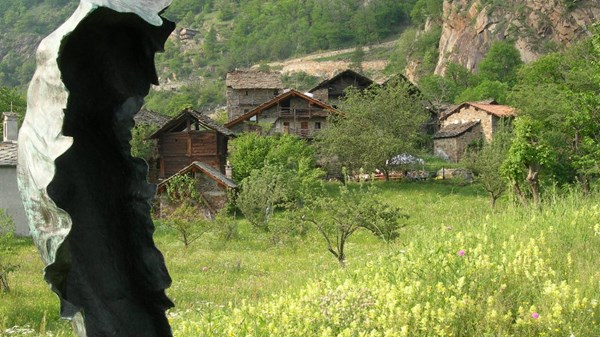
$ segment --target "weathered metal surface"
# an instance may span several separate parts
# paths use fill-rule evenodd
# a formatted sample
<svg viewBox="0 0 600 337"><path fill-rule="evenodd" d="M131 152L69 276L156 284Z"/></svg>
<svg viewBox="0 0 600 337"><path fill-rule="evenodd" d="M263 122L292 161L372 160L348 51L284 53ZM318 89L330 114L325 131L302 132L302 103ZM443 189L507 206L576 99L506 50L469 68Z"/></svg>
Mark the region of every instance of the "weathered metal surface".
<svg viewBox="0 0 600 337"><path fill-rule="evenodd" d="M147 166L142 160L131 157L129 143L134 114L139 110L152 82L158 84L153 61L155 51L160 51L174 24L160 18L159 14L171 0L82 0L74 14L59 28L41 42L37 54L37 68L29 88L27 113L19 135L19 157L18 174L19 184L32 235L45 264L45 278L60 298L62 317L73 320L77 336L172 336L164 311L173 305L164 292L171 282L162 256L153 244L149 201L153 196L155 187L146 182Z"/></svg>

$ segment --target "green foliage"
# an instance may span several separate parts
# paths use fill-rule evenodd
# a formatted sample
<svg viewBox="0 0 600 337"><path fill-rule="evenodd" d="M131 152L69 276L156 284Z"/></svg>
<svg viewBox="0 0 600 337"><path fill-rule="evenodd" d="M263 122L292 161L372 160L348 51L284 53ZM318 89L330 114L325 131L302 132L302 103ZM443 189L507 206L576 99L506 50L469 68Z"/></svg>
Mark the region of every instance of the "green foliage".
<svg viewBox="0 0 600 337"><path fill-rule="evenodd" d="M211 230L213 225L211 221L205 218L202 214L198 214L198 210L197 203L192 200L184 200L171 212L163 218L163 222L170 228L175 230L179 235L178 240L184 244L185 248L188 248L190 244L199 239L202 235Z"/></svg>
<svg viewBox="0 0 600 337"><path fill-rule="evenodd" d="M178 240L182 242L186 248L213 227L213 223L200 213L199 207L203 201L197 187L197 182L192 176L186 175L177 175L170 178L166 186L166 191L169 202L162 207L163 217L163 223L168 227L174 230L178 233Z"/></svg>
<svg viewBox="0 0 600 337"><path fill-rule="evenodd" d="M19 122L22 123L26 109L26 102L25 98L17 89L13 89L5 87L0 87L0 119L2 118L1 113L4 112L8 112L12 111L17 113L19 117ZM0 135L3 131L3 125L0 120Z"/></svg>
<svg viewBox="0 0 600 337"><path fill-rule="evenodd" d="M507 183L503 178L501 174L501 168L507 156L512 140L512 131L508 125L501 124L498 130L494 133L494 137L492 141L484 144L480 151L470 151L463 159L463 163L468 169L472 170L475 177L475 182L479 183L488 193L490 197L490 205L494 209L497 199L507 190Z"/></svg>
<svg viewBox="0 0 600 337"><path fill-rule="evenodd" d="M415 60L418 64L416 71L416 76L419 77L432 74L436 66L439 54L438 49L439 40L441 35L441 26L435 26L426 32L420 32L413 28L406 29L400 37L392 55L389 60L389 63L385 70L388 73L403 73L407 65L409 60Z"/></svg>
<svg viewBox="0 0 600 337"><path fill-rule="evenodd" d="M448 79L448 76L444 77L437 75L427 75L429 76L424 76L419 79L418 85L424 98L431 102L435 106L439 106L447 102L453 102L459 91L459 89L453 80Z"/></svg>
<svg viewBox="0 0 600 337"><path fill-rule="evenodd" d="M495 80L493 81L485 79L476 86L468 88L463 91L457 96L455 98L453 102L459 104L465 102L482 101L480 100L492 99L496 100L500 104L506 104L509 91L509 84Z"/></svg>
<svg viewBox="0 0 600 337"><path fill-rule="evenodd" d="M287 73L283 74L281 78L284 87L296 89L300 91L308 91L314 87L320 82L320 78L318 77L307 74L306 72L301 71L297 72Z"/></svg>
<svg viewBox="0 0 600 337"><path fill-rule="evenodd" d="M479 76L485 79L507 83L511 85L515 82L517 70L523 64L519 52L512 43L504 41L498 41L493 43L487 53L478 66L478 72Z"/></svg>
<svg viewBox="0 0 600 337"><path fill-rule="evenodd" d="M9 279L10 274L16 271L19 267L19 265L14 263L13 252L10 243L13 238L15 227L14 222L4 209L0 209L0 293L5 293L11 290Z"/></svg>
<svg viewBox="0 0 600 337"><path fill-rule="evenodd" d="M378 169L388 172L392 168L387 161L398 154L416 154L421 140L421 128L428 119L428 115L421 103L419 95L411 95L409 84L401 80L387 82L387 86L373 86L363 91L359 91L353 88L347 90L345 99L342 103L340 109L345 114L333 117L326 129L320 132L318 139L323 157L330 158L337 157L339 165L355 170L362 168L368 172Z"/></svg>
<svg viewBox="0 0 600 337"><path fill-rule="evenodd" d="M443 13L443 0L417 0L410 14L411 18L414 22L420 24L424 24L428 18L429 19L434 21L441 22Z"/></svg>
<svg viewBox="0 0 600 337"><path fill-rule="evenodd" d="M224 83L223 80L215 80L213 81L208 81L187 85L179 88L175 91L162 90L158 91L151 91L147 97L145 105L147 109L154 111L159 111L165 115L173 117L177 115L186 108L193 108L199 110L200 107L207 108L216 107L225 103Z"/></svg>
<svg viewBox="0 0 600 337"><path fill-rule="evenodd" d="M253 170L250 175L243 180L240 185L240 192L236 200L236 204L245 217L251 224L257 228L265 231L269 231L269 221L276 209L284 209L290 207L294 192L291 188L290 181L293 177L293 172L280 166L268 165L258 169Z"/></svg>
<svg viewBox="0 0 600 337"><path fill-rule="evenodd" d="M254 133L247 133L235 138L230 143L231 149L231 153L228 159L233 167L233 178L237 181L242 181L251 174L253 170L259 170L268 165L280 166L298 172L303 172L315 166L314 149L307 143L298 137L291 135L264 136Z"/></svg>
<svg viewBox="0 0 600 337"><path fill-rule="evenodd" d="M398 207L387 205L376 199L374 189L361 186L356 189L351 189L346 185L340 185L339 194L334 197L327 196L315 199L308 203L304 209L300 210L302 214L302 220L313 224L326 243L327 249L338 261L341 266L345 266L346 254L345 248L351 236L360 229L366 229L386 242L390 242L399 236L398 230L405 225L401 222L408 217L403 214Z"/></svg>
<svg viewBox="0 0 600 337"><path fill-rule="evenodd" d="M131 146L131 156L141 158L148 162L153 158L154 154L154 144L153 140L148 139L149 136L158 130L158 127L154 125L136 125L132 130L132 138L130 142Z"/></svg>
<svg viewBox="0 0 600 337"><path fill-rule="evenodd" d="M597 74L599 69L598 62L600 55L592 40L588 39L561 53L550 54L525 67L519 72L517 84L511 94L510 99L520 112L515 129L515 139L509 153L509 159L505 165L505 173L509 177L521 199L526 199L527 195L519 189L519 184L527 184L534 202L539 202L540 194L540 183L548 185L569 183L577 180L585 190L589 190L590 180L596 166L593 162L598 159L598 136L600 132L597 114L600 103L596 96L600 86ZM594 70L590 72L590 64Z"/></svg>
<svg viewBox="0 0 600 337"><path fill-rule="evenodd" d="M171 177L166 187L167 196L171 202L175 203L179 203L190 200L195 201L200 201L200 196L196 184L196 180L192 177L188 175L176 175Z"/></svg>

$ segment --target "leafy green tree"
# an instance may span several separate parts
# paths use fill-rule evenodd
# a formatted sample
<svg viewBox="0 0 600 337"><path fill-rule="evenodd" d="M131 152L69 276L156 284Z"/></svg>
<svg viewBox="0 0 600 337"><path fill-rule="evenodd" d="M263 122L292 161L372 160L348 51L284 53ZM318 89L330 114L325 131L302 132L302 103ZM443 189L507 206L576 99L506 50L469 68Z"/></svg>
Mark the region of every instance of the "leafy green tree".
<svg viewBox="0 0 600 337"><path fill-rule="evenodd" d="M22 122L23 120L26 109L26 102L24 96L15 89L4 87L0 87L0 113L12 111L17 113L19 117L19 122ZM3 126L0 120L0 135L3 131ZM0 114L0 118L2 118Z"/></svg>
<svg viewBox="0 0 600 337"><path fill-rule="evenodd" d="M192 243L198 239L212 228L212 222L199 212L199 207L203 202L196 185L196 180L192 177L187 175L173 176L166 186L166 194L169 202L163 209L163 221L166 226L174 230L178 233L178 240L182 242L186 248Z"/></svg>
<svg viewBox="0 0 600 337"><path fill-rule="evenodd" d="M233 167L233 179L240 182L250 175L253 170L259 170L268 165L280 166L301 173L305 171L309 171L315 167L315 152L313 147L298 137L291 135L286 135L264 136L254 133L246 133L231 141L231 153L229 157L229 161Z"/></svg>
<svg viewBox="0 0 600 337"><path fill-rule="evenodd" d="M519 52L512 43L505 41L498 41L493 43L487 53L478 66L478 74L484 79L512 84L515 82L517 70L523 64Z"/></svg>
<svg viewBox="0 0 600 337"><path fill-rule="evenodd" d="M463 162L467 168L473 171L475 178L475 182L479 183L486 191L490 198L490 207L494 208L498 199L505 193L508 185L501 175L501 168L503 163L506 159L511 143L512 137L512 132L508 125L501 125L500 129L495 133L492 141L484 144L481 150L472 150L463 158Z"/></svg>
<svg viewBox="0 0 600 337"><path fill-rule="evenodd" d="M458 104L465 102L471 101L478 101L488 99L492 99L496 100L500 104L506 104L509 92L509 88L508 84L499 81L483 80L481 83L474 87L468 88L461 92L453 101Z"/></svg>
<svg viewBox="0 0 600 337"><path fill-rule="evenodd" d="M341 185L339 195L334 197L328 196L315 199L304 208L300 210L303 220L312 224L320 234L326 243L327 249L338 261L343 268L346 262L346 246L350 237L360 229L365 229L388 243L399 236L398 230L404 226L403 220L408 217L399 208L387 205L375 198L373 189L363 187L356 189L352 189L345 185Z"/></svg>
<svg viewBox="0 0 600 337"><path fill-rule="evenodd" d="M504 166L506 175L513 184L518 195L525 201L529 195L536 204L540 199L540 179L546 180L550 184L561 184L578 181L585 190L589 190L589 180L597 170L596 165L600 135L600 126L598 122L598 113L600 106L597 93L600 89L598 74L599 51L597 45L598 34L591 39L585 40L561 53L550 54L523 68L518 75L518 81L511 94L510 98L519 111L519 116L515 129L515 138L511 147L507 161ZM530 193L526 194L518 187L525 184L529 187Z"/></svg>
<svg viewBox="0 0 600 337"><path fill-rule="evenodd" d="M359 91L353 88L348 89L340 109L344 113L332 118L327 128L320 133L318 139L323 157L337 157L340 165L345 166L353 170L363 169L369 171L381 169L387 178L393 165L389 163L389 159L399 154L415 154L419 151L418 147L422 136L422 128L429 118L428 114L422 105L420 96L411 93L409 84L401 80L390 81L386 86L373 86L363 91Z"/></svg>
<svg viewBox="0 0 600 337"><path fill-rule="evenodd" d="M444 77L437 75L430 75L419 78L419 88L424 98L431 102L434 107L440 106L445 103L453 102L455 97L458 93L458 88L454 82Z"/></svg>
<svg viewBox="0 0 600 337"><path fill-rule="evenodd" d="M155 145L153 140L147 139L151 134L158 130L158 127L153 125L136 125L132 130L132 140L130 141L131 147L131 152L132 156L144 159L147 163L153 159Z"/></svg>

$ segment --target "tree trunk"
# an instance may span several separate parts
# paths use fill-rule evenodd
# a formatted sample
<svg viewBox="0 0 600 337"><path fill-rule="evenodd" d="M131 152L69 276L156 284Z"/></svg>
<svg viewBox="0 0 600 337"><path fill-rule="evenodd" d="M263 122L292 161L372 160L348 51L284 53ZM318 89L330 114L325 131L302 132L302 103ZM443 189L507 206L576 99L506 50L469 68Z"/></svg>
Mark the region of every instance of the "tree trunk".
<svg viewBox="0 0 600 337"><path fill-rule="evenodd" d="M539 182L538 178L540 169L540 165L538 164L531 164L533 165L529 165L527 178L526 178L530 186L530 187L532 194L534 204L537 205L539 204L540 198Z"/></svg>
<svg viewBox="0 0 600 337"><path fill-rule="evenodd" d="M519 182L513 182L513 187L514 193L517 197L518 200L523 207L527 206L527 200L525 196L518 183Z"/></svg>
<svg viewBox="0 0 600 337"><path fill-rule="evenodd" d="M496 200L500 197L496 195L495 194L490 192L489 195L490 193L490 205L492 209L495 209Z"/></svg>

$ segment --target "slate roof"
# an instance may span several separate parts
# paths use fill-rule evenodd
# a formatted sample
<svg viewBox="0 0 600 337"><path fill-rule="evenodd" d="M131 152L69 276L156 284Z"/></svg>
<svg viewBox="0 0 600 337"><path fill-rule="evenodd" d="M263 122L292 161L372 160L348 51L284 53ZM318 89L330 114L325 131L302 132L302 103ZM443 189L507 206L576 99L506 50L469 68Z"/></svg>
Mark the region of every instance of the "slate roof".
<svg viewBox="0 0 600 337"><path fill-rule="evenodd" d="M136 125L149 125L161 127L169 121L169 118L152 111L142 108L139 112L135 114L134 119Z"/></svg>
<svg viewBox="0 0 600 337"><path fill-rule="evenodd" d="M226 74L226 86L235 89L283 89L283 84L280 78L280 74L275 72L267 72L252 70L234 70Z"/></svg>
<svg viewBox="0 0 600 337"><path fill-rule="evenodd" d="M17 157L18 147L16 142L0 142L0 166L17 166Z"/></svg>
<svg viewBox="0 0 600 337"><path fill-rule="evenodd" d="M281 101L293 96L295 96L304 99L317 106L325 110L331 111L333 113L339 113L339 111L329 105L325 103L291 88L290 90L283 93L260 105L254 109L240 116L225 124L225 127L230 128L248 119L277 104Z"/></svg>
<svg viewBox="0 0 600 337"><path fill-rule="evenodd" d="M452 106L444 112L440 118L440 120L444 120L449 116L459 111L463 108L468 106L472 106L478 109L486 112L497 117L516 117L516 110L512 107L504 105L500 105L496 104L495 100L483 100L485 101L471 102L465 102L461 104Z"/></svg>
<svg viewBox="0 0 600 337"><path fill-rule="evenodd" d="M209 129L216 131L225 135L229 137L235 136L235 133L229 129L220 125L213 120L209 117L197 111L190 109L186 109L177 116L172 119L166 123L158 130L148 137L151 139L157 138L162 134L169 131L169 130L183 122L186 118L191 117L195 119L203 126Z"/></svg>
<svg viewBox="0 0 600 337"><path fill-rule="evenodd" d="M191 172L197 172L199 171L203 173L207 176L214 180L219 184L229 189L237 189L237 184L232 180L228 178L218 170L207 164L197 161L196 161L182 169L177 173L167 179L164 180L157 185L157 191L163 192L170 180L177 176Z"/></svg>
<svg viewBox="0 0 600 337"><path fill-rule="evenodd" d="M369 86L375 82L369 78L350 69L346 69L330 78L325 80L318 84L313 88L307 91L311 93L319 89L324 88L328 88L329 84L336 81L343 76L353 76L364 83L365 86Z"/></svg>
<svg viewBox="0 0 600 337"><path fill-rule="evenodd" d="M450 124L446 126L437 131L433 137L434 139L451 138L456 137L468 131L472 128L480 123L480 121L472 121L463 123Z"/></svg>

